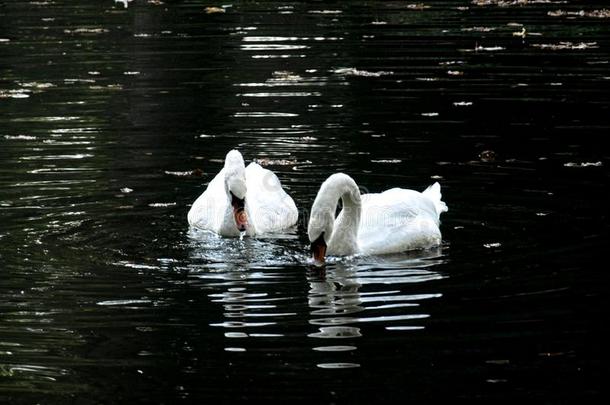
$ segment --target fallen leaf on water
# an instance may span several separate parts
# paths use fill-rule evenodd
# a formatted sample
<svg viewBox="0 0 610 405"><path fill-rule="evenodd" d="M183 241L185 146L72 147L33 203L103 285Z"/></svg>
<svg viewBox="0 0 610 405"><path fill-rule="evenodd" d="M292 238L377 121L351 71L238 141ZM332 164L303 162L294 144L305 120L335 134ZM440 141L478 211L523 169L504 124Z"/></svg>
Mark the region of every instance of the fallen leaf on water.
<svg viewBox="0 0 610 405"><path fill-rule="evenodd" d="M493 248L500 247L501 245L501 243L497 242L493 242L495 243L490 243L482 245L486 248Z"/></svg>
<svg viewBox="0 0 610 405"><path fill-rule="evenodd" d="M179 177L195 176L199 177L204 175L204 171L198 168L191 171L165 171L164 173L168 175L178 176Z"/></svg>
<svg viewBox="0 0 610 405"><path fill-rule="evenodd" d="M599 48L596 42L586 42L574 43L567 41L563 41L556 44L532 44L532 46L540 49L559 50L581 50Z"/></svg>
<svg viewBox="0 0 610 405"><path fill-rule="evenodd" d="M490 32L496 30L496 28L494 27L475 26L473 27L461 28L461 31L470 32Z"/></svg>
<svg viewBox="0 0 610 405"><path fill-rule="evenodd" d="M213 14L220 13L224 13L227 11L223 8L221 7L217 7L211 6L210 7L206 7L204 10L206 14Z"/></svg>
<svg viewBox="0 0 610 405"><path fill-rule="evenodd" d="M360 70L355 68L340 68L334 70L333 73L341 75L349 76L372 77L378 77L386 75L391 75L395 72L389 71L379 71L373 72L364 70Z"/></svg>
<svg viewBox="0 0 610 405"><path fill-rule="evenodd" d="M482 151L479 155L480 160L484 162L491 162L495 161L496 157L496 152L492 150L484 150L486 151Z"/></svg>
<svg viewBox="0 0 610 405"><path fill-rule="evenodd" d="M158 208L162 208L167 207L174 206L177 204L174 202L171 202L167 203L152 203L148 204L149 207Z"/></svg>
<svg viewBox="0 0 610 405"><path fill-rule="evenodd" d="M305 161L299 162L295 159L272 159L262 158L260 159L255 159L255 162L262 166L286 166L300 164L311 164L312 162L307 160Z"/></svg>
<svg viewBox="0 0 610 405"><path fill-rule="evenodd" d="M522 30L520 31L513 32L512 35L515 36L525 38L527 34L525 27L522 27Z"/></svg>
<svg viewBox="0 0 610 405"><path fill-rule="evenodd" d="M406 7L411 10L423 10L431 7L422 3L415 3L413 4L408 4Z"/></svg>
<svg viewBox="0 0 610 405"><path fill-rule="evenodd" d="M596 161L598 162L584 162L580 163L570 162L564 164L564 167L599 167L603 166L602 162L600 161Z"/></svg>
<svg viewBox="0 0 610 405"><path fill-rule="evenodd" d="M602 9L600 10L595 10L587 11L583 10L575 11L566 11L562 10L550 11L546 14L553 17L562 17L566 16L571 17L578 17L601 18L610 18L610 9Z"/></svg>
<svg viewBox="0 0 610 405"><path fill-rule="evenodd" d="M496 46L486 47L477 45L475 48L475 51L488 51L490 52L504 50L505 48L501 46Z"/></svg>
<svg viewBox="0 0 610 405"><path fill-rule="evenodd" d="M523 6L533 4L547 4L556 3L559 1L553 0L473 0L472 3L478 6L487 6L494 5L500 7L519 6Z"/></svg>
<svg viewBox="0 0 610 405"><path fill-rule="evenodd" d="M70 29L64 29L63 33L70 34L100 34L109 32L109 30L104 28L77 28L72 30Z"/></svg>

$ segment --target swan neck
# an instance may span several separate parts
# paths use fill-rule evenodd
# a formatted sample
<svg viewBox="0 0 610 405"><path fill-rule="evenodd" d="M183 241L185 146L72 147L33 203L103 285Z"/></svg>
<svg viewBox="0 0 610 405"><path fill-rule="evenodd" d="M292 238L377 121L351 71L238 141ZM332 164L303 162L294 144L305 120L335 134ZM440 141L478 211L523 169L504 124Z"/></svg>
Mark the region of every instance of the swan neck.
<svg viewBox="0 0 610 405"><path fill-rule="evenodd" d="M233 150L227 154L224 167L224 179L227 196L230 200L231 194L240 199L244 199L246 194L245 164L241 155L239 152Z"/></svg>
<svg viewBox="0 0 610 405"><path fill-rule="evenodd" d="M359 190L354 180L350 177L346 175L333 175L324 183L320 192L321 193L327 196L331 203L332 209L336 209L337 204L340 198L343 206L343 210L354 210L359 211L361 206L361 199Z"/></svg>
<svg viewBox="0 0 610 405"><path fill-rule="evenodd" d="M313 204L308 232L311 240L315 240L321 232L325 232L330 251L334 251L336 246L346 246L340 251L356 249L356 239L360 221L361 207L361 201L359 189L353 179L345 174L339 173L331 176L323 183ZM335 219L335 213L339 199L341 199L343 207L339 215Z"/></svg>
<svg viewBox="0 0 610 405"><path fill-rule="evenodd" d="M350 246L350 251L356 244L357 235L360 222L361 212L361 200L359 190L355 183L348 185L347 189L343 189L340 197L342 204L342 209L334 222L333 236L330 243L332 251L337 246ZM356 252L343 252L346 254ZM338 203L338 198L334 200Z"/></svg>

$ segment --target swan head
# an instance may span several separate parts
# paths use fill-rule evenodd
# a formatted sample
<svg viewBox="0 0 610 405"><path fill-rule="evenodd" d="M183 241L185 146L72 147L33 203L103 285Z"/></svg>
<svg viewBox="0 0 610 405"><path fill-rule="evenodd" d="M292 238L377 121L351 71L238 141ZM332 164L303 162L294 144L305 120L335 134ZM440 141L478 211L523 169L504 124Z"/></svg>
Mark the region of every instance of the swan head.
<svg viewBox="0 0 610 405"><path fill-rule="evenodd" d="M312 207L308 224L308 235L310 243L310 248L314 261L322 263L325 261L326 250L333 233L335 220L334 213L337 202L328 203L320 198L320 193L319 193Z"/></svg>
<svg viewBox="0 0 610 405"><path fill-rule="evenodd" d="M248 225L248 221L245 209L245 200L247 191L245 173L245 164L242 156L240 152L236 150L232 150L226 154L225 163L225 187L230 200L231 205L233 209L233 214L236 226L240 232L245 231Z"/></svg>
<svg viewBox="0 0 610 405"><path fill-rule="evenodd" d="M327 246L333 233L334 217L331 212L318 212L316 216L312 209L308 226L308 235L310 243L310 250L314 261L320 263L324 263L326 254Z"/></svg>
<svg viewBox="0 0 610 405"><path fill-rule="evenodd" d="M314 260L323 264L326 256L326 249L334 230L335 218L334 212L337 205L336 200L332 206L321 200L320 202L319 193L311 208L311 212L307 226L307 235L309 239L311 254Z"/></svg>
<svg viewBox="0 0 610 405"><path fill-rule="evenodd" d="M361 204L360 194L357 186L354 180L349 176L343 173L337 173L330 176L321 186L312 206L308 226L308 235L310 243L310 247L313 258L316 262L324 262L326 253L327 247L335 232L335 213L339 198L343 203L343 209L355 213L353 208ZM356 231L358 226L360 212L358 209L356 221L352 221ZM343 237L341 230L337 230L339 238Z"/></svg>
<svg viewBox="0 0 610 405"><path fill-rule="evenodd" d="M326 254L327 245L324 236L324 232L322 232L318 238L311 242L310 246L310 250L312 255L313 260L317 263L324 263Z"/></svg>

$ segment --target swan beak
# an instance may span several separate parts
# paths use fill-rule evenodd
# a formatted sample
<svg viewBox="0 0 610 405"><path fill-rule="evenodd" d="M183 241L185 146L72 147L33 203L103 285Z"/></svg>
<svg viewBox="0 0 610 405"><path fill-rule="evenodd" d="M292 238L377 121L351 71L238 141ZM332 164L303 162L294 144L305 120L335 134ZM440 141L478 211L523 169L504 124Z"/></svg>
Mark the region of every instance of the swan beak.
<svg viewBox="0 0 610 405"><path fill-rule="evenodd" d="M248 220L247 215L245 209L245 199L240 199L235 196L231 193L232 200L231 203L232 204L235 223L239 231L241 232L245 231L248 225Z"/></svg>
<svg viewBox="0 0 610 405"><path fill-rule="evenodd" d="M324 239L324 233L322 233L316 240L311 243L310 248L312 255L313 261L320 263L324 263L326 254L327 247L326 243Z"/></svg>

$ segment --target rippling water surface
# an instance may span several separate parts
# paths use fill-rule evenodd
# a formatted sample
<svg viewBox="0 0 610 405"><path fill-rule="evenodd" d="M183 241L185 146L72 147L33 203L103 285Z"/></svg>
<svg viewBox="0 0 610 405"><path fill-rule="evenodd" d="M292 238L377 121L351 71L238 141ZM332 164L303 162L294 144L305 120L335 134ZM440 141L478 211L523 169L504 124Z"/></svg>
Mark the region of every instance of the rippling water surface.
<svg viewBox="0 0 610 405"><path fill-rule="evenodd" d="M525 398L550 403L598 400L608 371L602 334L608 317L605 260L608 237L607 197L609 152L602 141L610 126L610 11L603 2L561 1L359 1L321 2L237 1L227 5L192 1L8 1L0 4L0 403L178 403L279 401L333 403L433 401L510 402ZM438 180L450 211L442 215L443 245L434 250L387 256L332 259L323 270L308 265L307 212L321 183L331 172L349 172L364 191L378 192L395 186L420 190ZM298 227L285 235L226 240L187 228L186 212L220 167L229 148L239 148L247 161L255 160L275 171L302 211Z"/></svg>

